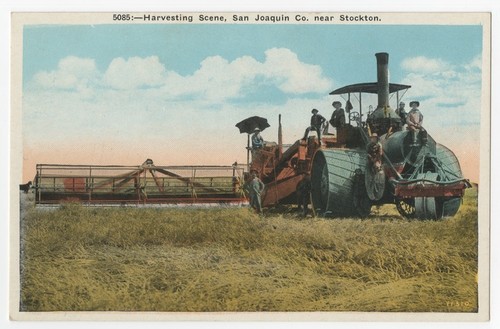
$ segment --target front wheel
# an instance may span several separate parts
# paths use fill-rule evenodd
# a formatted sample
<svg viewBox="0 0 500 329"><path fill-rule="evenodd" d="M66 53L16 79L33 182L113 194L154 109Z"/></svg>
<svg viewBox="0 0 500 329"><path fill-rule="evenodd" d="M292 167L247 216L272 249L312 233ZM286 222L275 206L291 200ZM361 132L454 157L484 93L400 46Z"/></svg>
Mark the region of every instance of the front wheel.
<svg viewBox="0 0 500 329"><path fill-rule="evenodd" d="M406 218L411 219L415 218L416 212L415 205L415 201L412 197L411 199L397 199L396 202L396 207L398 211L402 216Z"/></svg>

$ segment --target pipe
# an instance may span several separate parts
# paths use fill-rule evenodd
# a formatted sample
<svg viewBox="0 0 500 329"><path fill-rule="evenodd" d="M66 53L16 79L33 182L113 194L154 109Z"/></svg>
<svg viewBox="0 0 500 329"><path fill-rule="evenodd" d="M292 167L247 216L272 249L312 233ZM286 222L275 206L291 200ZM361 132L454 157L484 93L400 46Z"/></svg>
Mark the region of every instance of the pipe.
<svg viewBox="0 0 500 329"><path fill-rule="evenodd" d="M247 172L251 171L250 170L250 135L248 132L247 137L247 149L246 147L247 151Z"/></svg>
<svg viewBox="0 0 500 329"><path fill-rule="evenodd" d="M375 54L377 61L377 74L378 108L387 108L389 105L389 78L388 65L389 53L377 53Z"/></svg>
<svg viewBox="0 0 500 329"><path fill-rule="evenodd" d="M279 156L279 160L281 160L283 153L283 148L282 133L281 116L281 114L279 114L279 119L278 136L278 144Z"/></svg>

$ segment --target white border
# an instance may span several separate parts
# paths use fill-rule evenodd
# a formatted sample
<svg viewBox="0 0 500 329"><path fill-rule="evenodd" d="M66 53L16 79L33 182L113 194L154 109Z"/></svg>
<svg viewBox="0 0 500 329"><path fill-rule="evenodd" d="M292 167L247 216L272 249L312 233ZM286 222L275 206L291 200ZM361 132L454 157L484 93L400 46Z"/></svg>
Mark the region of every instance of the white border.
<svg viewBox="0 0 500 329"><path fill-rule="evenodd" d="M0 20L2 27L1 31L2 35L1 42L5 42L3 49L10 49L9 41L10 37L10 12L15 11L158 11L213 11L262 11L276 11L287 12L300 11L304 12L333 11L413 11L455 11L459 12L470 11L489 11L493 13L493 21L498 14L498 5L493 1L479 1L458 5L453 2L439 1L422 1L392 7L391 1L379 1L375 4L371 1L361 1L354 3L341 2L333 4L327 1L310 1L306 4L297 1L275 2L271 4L261 1L234 5L234 1L220 1L208 4L200 0L196 1L185 1L181 4L165 6L151 1L143 1L139 4L132 4L128 2L111 1L103 5L98 1L80 1L63 5L57 1L48 0L43 2L19 1L8 1L6 5L2 5ZM492 321L484 323L475 323L473 327L489 327L495 324L495 310L500 309L498 302L498 286L495 280L498 276L498 258L496 250L500 250L495 238L498 234L498 227L495 223L495 218L498 213L498 206L493 203L492 208L491 234L493 238L491 247L492 253L492 262L491 272L493 281L491 283L492 297L490 306L492 310ZM9 120L8 111L0 111L0 130L2 146L0 149L2 162L2 182L7 182L9 178L8 169L8 151L10 147L8 125ZM0 77L1 89L0 97L4 102L4 109L10 108L9 101L10 97L9 90L10 78L4 74ZM493 22L492 29L492 72L494 72L497 57L495 39L498 29ZM8 219L7 208L8 189L3 188L0 193L1 209L4 214L3 219ZM1 59L1 72L9 72L10 68L8 52L2 52ZM492 123L498 122L494 110L498 101L497 97L493 91L492 108ZM498 195L498 189L494 182L498 182L496 173L492 171L492 195ZM2 280L0 295L8 297L8 280ZM492 131L492 150L497 149L495 141L497 136L496 131ZM4 238L2 242L2 251L7 251L9 246L8 239ZM449 324L439 324L440 327L462 327L467 324ZM492 73L492 91L498 90L494 73ZM45 324L31 323L15 323L16 327L23 327L27 324L36 326ZM3 297L1 307L7 314L8 302L4 305L6 297ZM2 225L2 232L8 232L7 220L3 220ZM11 322L2 322L2 328L10 327L15 324ZM7 264L8 254L4 252L2 266ZM398 323L386 323L383 327L400 326ZM497 159L495 151L492 155L494 170ZM108 322L99 325L108 326L118 325L115 323ZM405 323L404 326L409 328L419 324ZM52 326L67 325L63 323L46 324ZM72 325L89 325L84 323L73 323ZM158 325L153 323L143 324L153 326ZM349 328L352 324L342 324ZM128 324L120 324L121 328Z"/></svg>

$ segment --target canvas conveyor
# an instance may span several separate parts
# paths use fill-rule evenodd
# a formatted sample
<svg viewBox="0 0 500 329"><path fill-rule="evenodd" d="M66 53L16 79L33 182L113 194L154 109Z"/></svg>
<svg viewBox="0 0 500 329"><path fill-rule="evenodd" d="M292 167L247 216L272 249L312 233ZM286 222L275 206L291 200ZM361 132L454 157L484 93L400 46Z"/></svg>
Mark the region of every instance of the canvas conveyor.
<svg viewBox="0 0 500 329"><path fill-rule="evenodd" d="M74 165L40 164L36 166L37 173L34 180L35 201L37 205L43 205L58 204L64 202L78 202L91 205L190 204L243 204L246 200L242 187L244 168L237 165L229 166L157 166L149 159L139 166L95 165Z"/></svg>

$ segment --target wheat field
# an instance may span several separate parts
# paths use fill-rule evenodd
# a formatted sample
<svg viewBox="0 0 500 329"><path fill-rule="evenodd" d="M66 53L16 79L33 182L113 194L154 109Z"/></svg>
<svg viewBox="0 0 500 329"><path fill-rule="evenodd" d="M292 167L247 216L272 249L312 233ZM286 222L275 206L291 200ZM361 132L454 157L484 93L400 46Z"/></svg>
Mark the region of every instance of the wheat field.
<svg viewBox="0 0 500 329"><path fill-rule="evenodd" d="M478 312L477 274L478 239L477 189L468 189L461 209L455 217L439 221L406 220L399 216L394 206L375 207L369 219L346 219L298 218L293 209L282 212L272 211L261 217L244 208L189 209L155 208L87 208L77 204L66 204L55 210L38 209L28 204L22 209L20 271L21 284L20 311L195 311L199 312L228 311L377 311L406 312Z"/></svg>

